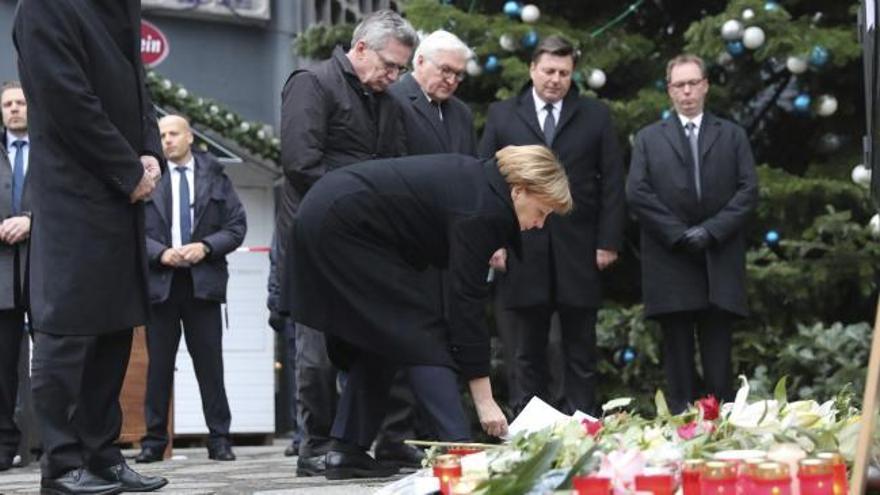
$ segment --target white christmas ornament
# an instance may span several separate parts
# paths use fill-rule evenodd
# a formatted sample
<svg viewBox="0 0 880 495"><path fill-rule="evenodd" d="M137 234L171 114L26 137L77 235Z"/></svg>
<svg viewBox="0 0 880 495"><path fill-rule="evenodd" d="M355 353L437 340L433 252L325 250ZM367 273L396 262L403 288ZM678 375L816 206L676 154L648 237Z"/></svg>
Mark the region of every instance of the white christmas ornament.
<svg viewBox="0 0 880 495"><path fill-rule="evenodd" d="M880 236L880 214L875 214L870 220L868 226L871 233L875 237Z"/></svg>
<svg viewBox="0 0 880 495"><path fill-rule="evenodd" d="M469 76L476 77L482 74L482 66L474 59L469 59L466 65L466 71Z"/></svg>
<svg viewBox="0 0 880 495"><path fill-rule="evenodd" d="M534 23L538 21L540 17L540 9L533 4L528 4L523 7L521 13L521 18L523 22L528 23Z"/></svg>
<svg viewBox="0 0 880 495"><path fill-rule="evenodd" d="M589 87L595 90L602 88L605 84L607 80L606 74L600 69L594 69L590 71L587 79L587 83Z"/></svg>
<svg viewBox="0 0 880 495"><path fill-rule="evenodd" d="M722 66L726 66L730 64L734 61L733 57L728 51L724 51L720 53L716 59L717 63Z"/></svg>
<svg viewBox="0 0 880 495"><path fill-rule="evenodd" d="M744 30L742 38L743 45L748 49L754 50L760 47L764 44L766 37L764 32L760 27L752 26Z"/></svg>
<svg viewBox="0 0 880 495"><path fill-rule="evenodd" d="M871 184L872 171L866 167L862 164L857 164L853 169L851 173L851 177L854 183L858 185L867 187Z"/></svg>
<svg viewBox="0 0 880 495"><path fill-rule="evenodd" d="M753 10L749 8L743 10L742 15L742 19L745 21L750 21L755 18L755 14L754 10Z"/></svg>
<svg viewBox="0 0 880 495"><path fill-rule="evenodd" d="M825 117L833 115L836 111L838 107L838 102L836 98L832 95L827 95L827 94L819 97L818 103L816 109L817 114L821 116Z"/></svg>
<svg viewBox="0 0 880 495"><path fill-rule="evenodd" d="M739 21L734 19L730 19L725 22L722 26L721 31L721 35L724 40L728 41L732 41L739 40L743 35L743 24Z"/></svg>
<svg viewBox="0 0 880 495"><path fill-rule="evenodd" d="M793 74L802 74L807 70L808 66L807 60L804 58L796 56L789 56L786 61L786 66L789 71Z"/></svg>
<svg viewBox="0 0 880 495"><path fill-rule="evenodd" d="M499 39L499 43L502 48L507 51L516 51L516 42L512 35L508 34L502 34Z"/></svg>

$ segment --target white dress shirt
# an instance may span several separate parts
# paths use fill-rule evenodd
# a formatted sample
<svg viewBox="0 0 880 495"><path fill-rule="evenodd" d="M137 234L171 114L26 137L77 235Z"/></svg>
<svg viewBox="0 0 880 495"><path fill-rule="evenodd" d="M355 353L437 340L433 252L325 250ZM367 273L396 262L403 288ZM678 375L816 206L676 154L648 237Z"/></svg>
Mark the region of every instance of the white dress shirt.
<svg viewBox="0 0 880 495"><path fill-rule="evenodd" d="M179 247L182 245L180 228L180 196L179 192L180 184L180 172L175 169L181 165L168 161L171 178L172 206L171 221L171 225L172 247ZM188 184L190 201L189 211L190 215L190 225L193 226L193 220L195 196L195 190L194 169L195 165L194 158L190 158L188 162L182 165L187 168L186 175Z"/></svg>
<svg viewBox="0 0 880 495"><path fill-rule="evenodd" d="M545 108L548 102L545 101L539 97L533 86L532 93L539 125L542 129L546 118L547 112ZM562 100L553 103L553 115L554 121L558 128L559 119L561 114L562 104Z"/></svg>
<svg viewBox="0 0 880 495"><path fill-rule="evenodd" d="M5 133L6 137L6 142L5 142L8 160L11 168L14 168L14 159L18 149L12 145L15 141L22 140L27 144L21 148L24 155L23 160L24 170L23 170L26 175L28 169L29 155L29 139L27 135L21 138L15 137L8 131Z"/></svg>
<svg viewBox="0 0 880 495"><path fill-rule="evenodd" d="M686 126L688 122L693 122L695 126L694 132L698 138L701 127L701 122L704 114L700 112L700 114L693 118L689 118L682 115L678 114L682 126L685 130L685 134L687 135L687 130Z"/></svg>

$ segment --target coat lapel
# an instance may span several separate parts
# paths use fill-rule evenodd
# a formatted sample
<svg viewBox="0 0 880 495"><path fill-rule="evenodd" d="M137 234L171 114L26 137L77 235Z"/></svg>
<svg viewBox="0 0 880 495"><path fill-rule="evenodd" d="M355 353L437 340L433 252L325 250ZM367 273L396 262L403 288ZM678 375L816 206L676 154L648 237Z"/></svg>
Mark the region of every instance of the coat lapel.
<svg viewBox="0 0 880 495"><path fill-rule="evenodd" d="M571 89L563 100L562 108L556 129L554 141L556 140L566 125L570 122L577 112L578 110L577 100L579 96L576 89L573 87Z"/></svg>
<svg viewBox="0 0 880 495"><path fill-rule="evenodd" d="M430 125L440 141L443 145L444 150L450 150L450 138L444 124L440 119L437 109L429 103L426 96L410 73L404 79L408 93L408 97L416 113L420 114Z"/></svg>
<svg viewBox="0 0 880 495"><path fill-rule="evenodd" d="M194 189L195 193L194 208L194 220L192 228L194 233L196 232L210 197L209 185L210 185L208 165L195 154L195 170L194 175L195 185Z"/></svg>
<svg viewBox="0 0 880 495"><path fill-rule="evenodd" d="M710 149L720 135L720 127L721 123L711 114L705 113L701 124L701 128L698 141L701 167L701 172L705 172L705 167L702 165L707 163L705 159Z"/></svg>
<svg viewBox="0 0 880 495"><path fill-rule="evenodd" d="M152 194L152 198L154 205L166 227L170 230L171 226L171 222L170 218L172 206L171 187L171 182L170 173L178 173L170 170L162 175L160 184L155 189Z"/></svg>
<svg viewBox="0 0 880 495"><path fill-rule="evenodd" d="M682 165L689 165L691 162L689 153L684 149L684 134L679 123L677 114L673 114L662 123L663 130L663 134L678 156Z"/></svg>
<svg viewBox="0 0 880 495"><path fill-rule="evenodd" d="M516 110L517 115L526 123L528 127L543 144L545 138L538 121L533 99L532 98L531 85L528 85L525 91L520 94Z"/></svg>

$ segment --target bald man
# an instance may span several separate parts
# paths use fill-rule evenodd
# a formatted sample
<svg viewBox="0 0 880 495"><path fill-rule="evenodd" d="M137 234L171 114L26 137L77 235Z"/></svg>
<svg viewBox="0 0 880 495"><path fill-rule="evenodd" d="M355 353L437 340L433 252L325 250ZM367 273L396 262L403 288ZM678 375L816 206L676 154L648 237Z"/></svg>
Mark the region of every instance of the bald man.
<svg viewBox="0 0 880 495"><path fill-rule="evenodd" d="M221 303L225 302L228 275L225 256L241 245L246 234L246 215L238 197L222 166L211 155L192 152L193 135L187 119L171 114L158 121L163 150L169 169L146 204L146 240L149 265L149 291L154 319L147 329L149 362L145 403L146 435L141 439L142 450L135 460L139 463L161 461L168 442L168 411L176 357L181 335L181 323L200 389L205 420L209 430L208 450L209 458L221 461L235 461L229 437L231 417L224 385L222 353Z"/></svg>

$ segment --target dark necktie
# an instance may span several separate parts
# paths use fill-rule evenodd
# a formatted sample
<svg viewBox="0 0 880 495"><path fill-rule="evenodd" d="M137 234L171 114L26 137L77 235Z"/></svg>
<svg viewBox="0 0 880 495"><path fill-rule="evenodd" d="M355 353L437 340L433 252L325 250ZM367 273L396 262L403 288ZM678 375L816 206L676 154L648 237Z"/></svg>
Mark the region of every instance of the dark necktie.
<svg viewBox="0 0 880 495"><path fill-rule="evenodd" d="M688 122L685 127L687 132L686 133L694 163L694 171L693 169L697 199L701 201L701 184L700 161L698 141L698 134L696 130L696 125L692 122Z"/></svg>
<svg viewBox="0 0 880 495"><path fill-rule="evenodd" d="M545 142L548 147L551 146L555 135L556 124L553 113L554 112L554 108L553 104L547 103L544 108L547 112L544 122L543 126L543 130L545 138Z"/></svg>
<svg viewBox="0 0 880 495"><path fill-rule="evenodd" d="M439 102L436 100L431 100L430 103L431 105L435 110L441 122L443 121L443 114L442 109Z"/></svg>
<svg viewBox="0 0 880 495"><path fill-rule="evenodd" d="M16 150L13 165L12 192L12 205L13 213L17 215L21 212L21 202L23 191L25 173L24 172L24 148L28 143L23 140L16 140L11 144Z"/></svg>
<svg viewBox="0 0 880 495"><path fill-rule="evenodd" d="M180 173L179 190L179 217L181 244L184 245L190 243L191 233L190 198L188 179L186 173L187 167L183 166L179 166L174 169Z"/></svg>

